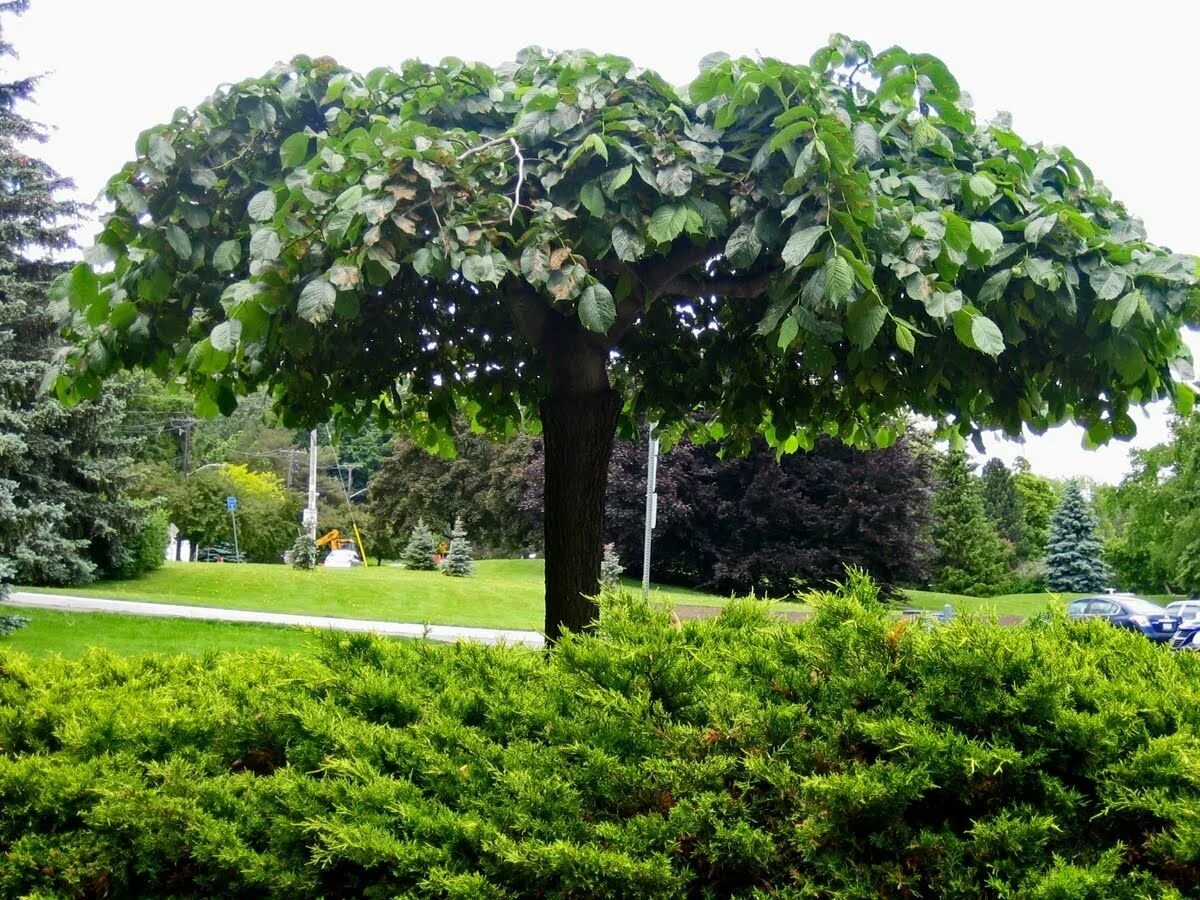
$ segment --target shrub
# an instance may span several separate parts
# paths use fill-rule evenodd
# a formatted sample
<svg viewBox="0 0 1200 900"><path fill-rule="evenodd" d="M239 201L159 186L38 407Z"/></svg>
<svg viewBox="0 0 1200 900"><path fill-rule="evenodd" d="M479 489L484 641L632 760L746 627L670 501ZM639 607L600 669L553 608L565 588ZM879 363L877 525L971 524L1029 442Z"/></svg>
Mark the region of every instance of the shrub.
<svg viewBox="0 0 1200 900"><path fill-rule="evenodd" d="M120 553L114 553L114 562L108 574L113 577L126 579L135 578L160 568L165 560L165 552L169 539L169 522L167 512L160 502L144 500L133 500L133 514L121 526L122 530L116 543L120 549Z"/></svg>
<svg viewBox="0 0 1200 900"><path fill-rule="evenodd" d="M122 658L96 650L77 662L0 651L0 896L345 897L1160 897L1194 893L1200 874L1200 654L1171 654L1133 633L1053 615L1014 629L962 618L929 630L897 622L860 581L847 593L815 595L816 617L799 626L772 619L758 603L732 603L719 618L671 626L668 616L625 598L606 606L600 636L567 636L549 654L518 648L385 641L367 636L329 636L318 659L274 654Z"/></svg>
<svg viewBox="0 0 1200 900"><path fill-rule="evenodd" d="M27 626L30 621L27 617L19 615L0 615L0 638L9 635L18 629Z"/></svg>

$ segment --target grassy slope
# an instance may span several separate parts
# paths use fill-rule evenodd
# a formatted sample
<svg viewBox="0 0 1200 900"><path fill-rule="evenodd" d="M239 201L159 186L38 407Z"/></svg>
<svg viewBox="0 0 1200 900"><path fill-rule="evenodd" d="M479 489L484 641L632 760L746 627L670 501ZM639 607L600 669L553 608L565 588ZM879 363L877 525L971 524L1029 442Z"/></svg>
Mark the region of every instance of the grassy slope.
<svg viewBox="0 0 1200 900"><path fill-rule="evenodd" d="M543 562L539 560L479 560L475 578L451 578L437 572L412 572L393 566L299 572L283 565L171 564L138 580L100 582L76 589L76 593L87 596L381 620L526 629L539 629L543 622ZM718 605L722 599L681 588L653 592L663 602ZM34 589L46 592L72 593L71 589Z"/></svg>
<svg viewBox="0 0 1200 900"><path fill-rule="evenodd" d="M157 652L173 654L268 649L290 652L307 652L313 645L312 636L303 630L248 624L196 621L172 618L143 618L102 613L75 614L33 609L18 609L12 611L30 619L30 624L7 637L0 637L0 650L15 650L37 655L55 652L71 657L78 656L91 647L101 647L119 654Z"/></svg>

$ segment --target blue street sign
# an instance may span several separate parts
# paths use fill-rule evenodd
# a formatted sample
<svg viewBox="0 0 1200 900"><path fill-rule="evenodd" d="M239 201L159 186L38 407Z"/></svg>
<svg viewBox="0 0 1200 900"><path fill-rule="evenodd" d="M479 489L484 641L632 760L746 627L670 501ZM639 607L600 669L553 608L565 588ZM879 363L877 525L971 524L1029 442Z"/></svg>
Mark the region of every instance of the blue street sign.
<svg viewBox="0 0 1200 900"><path fill-rule="evenodd" d="M227 509L232 512L238 509L238 499L234 496L230 496L226 498L227 505Z"/></svg>

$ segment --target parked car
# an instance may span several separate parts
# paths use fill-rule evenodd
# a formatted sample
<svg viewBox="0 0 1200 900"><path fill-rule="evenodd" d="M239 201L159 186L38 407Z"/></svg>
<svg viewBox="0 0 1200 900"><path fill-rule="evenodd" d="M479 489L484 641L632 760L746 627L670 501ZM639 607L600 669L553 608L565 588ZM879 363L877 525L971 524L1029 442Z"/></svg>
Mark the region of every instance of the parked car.
<svg viewBox="0 0 1200 900"><path fill-rule="evenodd" d="M1105 619L1116 626L1136 631L1157 642L1170 641L1175 635L1182 620L1180 616L1171 614L1161 606L1131 594L1113 594L1081 598L1070 603L1067 609L1068 616L1073 619Z"/></svg>
<svg viewBox="0 0 1200 900"><path fill-rule="evenodd" d="M1182 621L1171 641L1171 648L1177 650L1183 650L1200 651L1200 618L1195 618Z"/></svg>
<svg viewBox="0 0 1200 900"><path fill-rule="evenodd" d="M1200 598L1194 597L1190 597L1184 600L1174 601L1166 605L1166 611L1174 615L1180 616L1185 623L1195 619L1200 619Z"/></svg>
<svg viewBox="0 0 1200 900"><path fill-rule="evenodd" d="M364 565L356 550L352 549L334 549L328 553L323 563L324 566L330 568L349 568Z"/></svg>

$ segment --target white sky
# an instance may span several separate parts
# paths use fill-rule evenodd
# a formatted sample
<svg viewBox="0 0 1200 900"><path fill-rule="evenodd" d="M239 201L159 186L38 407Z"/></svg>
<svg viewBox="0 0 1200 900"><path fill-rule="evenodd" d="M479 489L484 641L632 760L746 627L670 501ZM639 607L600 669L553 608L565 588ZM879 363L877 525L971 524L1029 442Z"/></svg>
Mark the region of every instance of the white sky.
<svg viewBox="0 0 1200 900"><path fill-rule="evenodd" d="M21 55L19 72L46 71L34 116L58 129L42 155L78 183L80 199L95 199L106 179L130 157L137 132L204 98L218 84L261 74L276 61L300 53L328 55L361 72L416 56L433 62L448 54L497 64L531 43L555 49L580 47L622 54L680 84L692 79L698 59L714 49L802 62L836 30L867 41L877 50L895 43L942 57L985 116L1008 109L1023 138L1070 146L1147 225L1151 239L1182 252L1200 253L1200 235L1193 223L1200 208L1200 181L1192 173L1200 140L1194 56L1185 46L1200 26L1200 8L1182 0L1121 3L1009 0L999 5L960 0L930 0L908 5L873 0L824 4L763 0L666 2L653 0L519 4L465 0L420 4L407 0L187 0L37 0L23 18L6 17L7 36ZM987 449L1009 461L1024 454L1038 472L1051 476L1085 475L1112 483L1128 471L1126 443L1090 452L1080 449L1081 430L1066 426L1021 445L991 439ZM1135 447L1159 443L1167 434L1167 413L1159 408L1140 421Z"/></svg>

